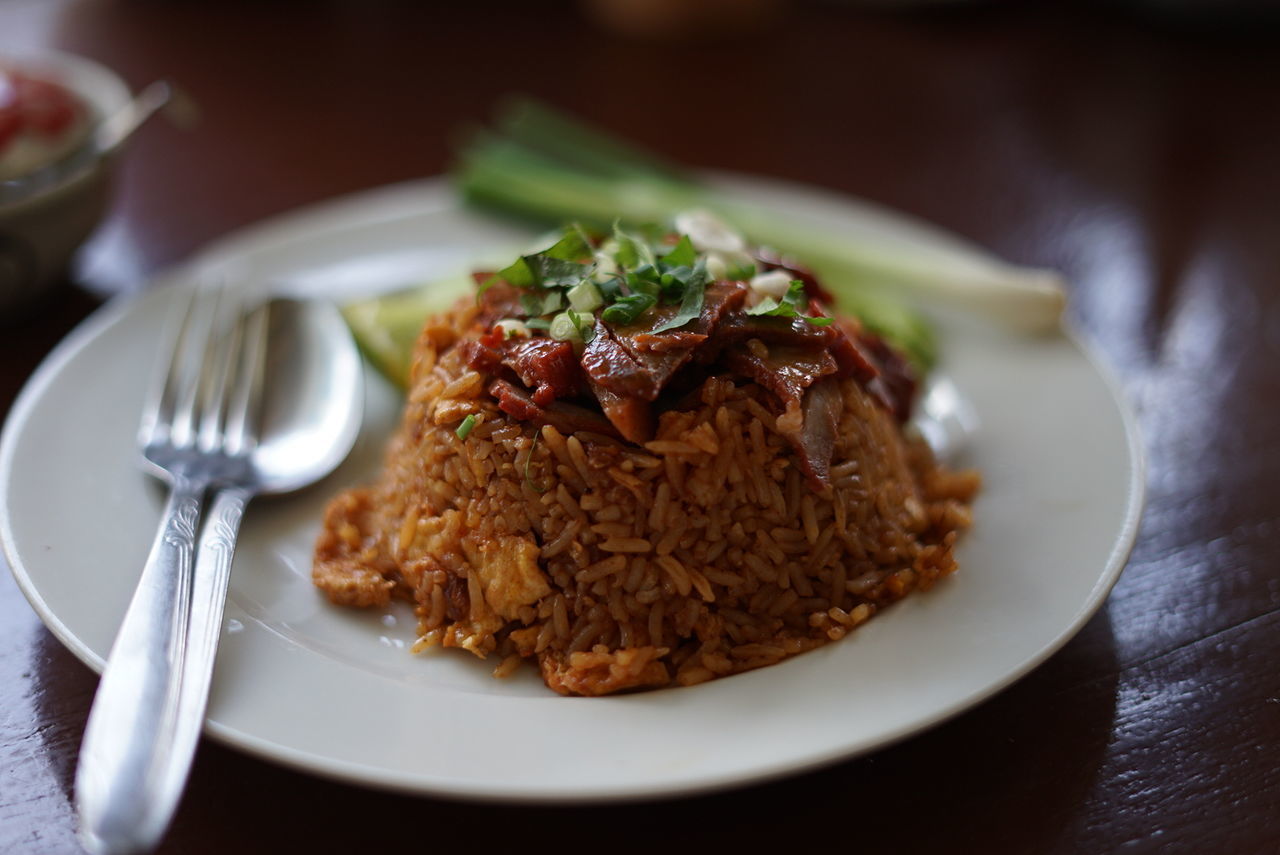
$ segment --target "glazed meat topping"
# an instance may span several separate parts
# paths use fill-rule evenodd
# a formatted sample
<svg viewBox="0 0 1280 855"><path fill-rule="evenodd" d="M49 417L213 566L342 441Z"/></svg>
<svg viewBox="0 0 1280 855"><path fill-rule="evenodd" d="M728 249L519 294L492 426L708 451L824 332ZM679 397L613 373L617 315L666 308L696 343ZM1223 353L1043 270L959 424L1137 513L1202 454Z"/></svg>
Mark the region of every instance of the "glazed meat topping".
<svg viewBox="0 0 1280 855"><path fill-rule="evenodd" d="M790 438L811 487L819 493L829 488L829 470L840 404L838 380L853 378L902 423L908 418L917 383L910 365L900 353L853 321L832 318L826 309L830 296L812 272L781 257L760 250L752 256L755 270L784 272L785 297L762 297L746 279L710 279L702 265L691 268L678 245L665 265L649 263L647 280L615 273L611 283L584 278L571 290L564 282L576 267L596 269L554 257L525 256L524 267L476 275L479 288L476 336L459 342L469 366L490 378L488 389L503 411L520 420L553 425L563 431L583 430L641 444L652 439L657 412L680 406L681 398L712 374L727 374L758 385L774 403L779 432ZM563 293L609 291L615 301L612 308L567 309L550 322L546 318L564 307L563 294L552 285L564 285ZM587 256L593 249L584 239L580 252Z"/></svg>

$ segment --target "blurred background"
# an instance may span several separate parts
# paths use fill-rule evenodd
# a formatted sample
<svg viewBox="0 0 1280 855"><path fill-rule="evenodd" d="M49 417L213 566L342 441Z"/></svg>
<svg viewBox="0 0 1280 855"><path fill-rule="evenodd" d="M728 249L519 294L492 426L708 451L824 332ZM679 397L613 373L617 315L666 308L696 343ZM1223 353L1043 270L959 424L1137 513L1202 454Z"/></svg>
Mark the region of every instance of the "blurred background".
<svg viewBox="0 0 1280 855"><path fill-rule="evenodd" d="M535 96L685 165L789 179L870 200L934 223L1017 263L1062 270L1071 289L1070 322L1112 368L1139 414L1149 463L1148 505L1137 547L1106 607L1062 652L1008 691L927 735L831 770L729 796L643 809L708 843L722 843L704 817L738 828L740 841L795 846L795 828L871 804L859 830L870 851L963 851L976 840L985 852L1274 852L1280 839L1280 619L1276 499L1280 328L1280 5L1259 0L1115 0L1111 2L720 0L495 0L472 4L375 0L0 0L0 46L46 46L84 55L117 71L133 89L170 79L200 108L192 128L154 119L127 145L107 216L56 292L29 313L0 321L0 405L7 408L32 370L61 337L106 298L143 291L157 274L230 231L322 199L451 170L458 142L512 92ZM485 821L486 810L369 793L314 780L206 744L169 851L287 851L290 824L314 823L318 810L363 810L387 819L380 829L344 824L316 852L422 845L422 829ZM0 601L24 641L0 660L6 777L0 781L0 851L69 851L73 833L66 793L94 680L42 627L7 580ZM569 823L556 811L512 810L506 817L550 839L635 818L621 808L586 813ZM616 844L634 852L664 838L655 830Z"/></svg>
<svg viewBox="0 0 1280 855"><path fill-rule="evenodd" d="M232 227L320 198L447 170L458 134L489 116L498 98L513 91L535 95L686 164L785 177L854 193L944 225L1014 260L1068 269L1074 277L1095 275L1090 247L1156 243L1153 262L1177 265L1194 246L1196 223L1181 222L1168 197L1190 193L1225 172L1224 191L1263 198L1278 189L1260 156L1278 142L1275 4L1237 0L1130 0L1126 2L814 2L810 0L550 0L472 4L397 2L393 0L229 0L219 3L106 0L0 0L0 44L45 44L88 55L120 73L134 88L163 77L183 87L200 107L204 122L192 133L154 122L132 145L116 209L80 266L77 281L98 295L141 288L148 275ZM1158 234L1135 234L1134 208L1153 209ZM1126 263L1123 251L1106 255L1111 277Z"/></svg>

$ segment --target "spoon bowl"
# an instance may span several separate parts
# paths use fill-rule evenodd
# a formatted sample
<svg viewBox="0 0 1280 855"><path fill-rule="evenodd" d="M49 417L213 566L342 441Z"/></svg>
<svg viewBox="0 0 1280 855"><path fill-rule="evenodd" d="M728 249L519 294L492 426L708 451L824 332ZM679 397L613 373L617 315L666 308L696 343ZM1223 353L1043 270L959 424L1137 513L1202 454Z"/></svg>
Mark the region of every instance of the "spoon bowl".
<svg viewBox="0 0 1280 855"><path fill-rule="evenodd" d="M260 441L249 458L262 494L281 494L295 491L322 479L347 457L360 431L363 402L363 378L361 358L340 313L331 304L279 298L271 302L266 369L266 391Z"/></svg>

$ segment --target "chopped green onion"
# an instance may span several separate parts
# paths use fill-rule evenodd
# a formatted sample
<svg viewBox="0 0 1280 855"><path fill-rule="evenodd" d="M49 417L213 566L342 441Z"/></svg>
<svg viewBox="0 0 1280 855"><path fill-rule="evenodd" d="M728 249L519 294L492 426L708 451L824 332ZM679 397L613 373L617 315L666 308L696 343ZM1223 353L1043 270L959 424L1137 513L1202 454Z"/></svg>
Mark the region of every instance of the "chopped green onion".
<svg viewBox="0 0 1280 855"><path fill-rule="evenodd" d="M757 271L756 265L745 254L737 253L710 252L706 255L708 270L713 280L742 281L749 281L756 275Z"/></svg>
<svg viewBox="0 0 1280 855"><path fill-rule="evenodd" d="M499 331L504 339L509 339L519 337L526 337L529 335L528 326L525 322L515 318L505 318L498 321L494 324L494 329Z"/></svg>
<svg viewBox="0 0 1280 855"><path fill-rule="evenodd" d="M572 321L566 311L557 315L551 320L548 332L551 338L560 341L566 341L573 340L578 338L577 326Z"/></svg>
<svg viewBox="0 0 1280 855"><path fill-rule="evenodd" d="M661 285L649 276L656 276L656 270L652 268L642 267L635 272L627 274L626 281L629 288L634 292L648 295L656 298L661 292Z"/></svg>
<svg viewBox="0 0 1280 855"><path fill-rule="evenodd" d="M594 316L589 313L580 313L570 310L567 313L574 324L579 336L580 340L585 343L591 342L594 337L595 332L594 327Z"/></svg>
<svg viewBox="0 0 1280 855"><path fill-rule="evenodd" d="M526 292L520 294L519 297L524 313L528 317L535 317L541 314L542 298L535 294Z"/></svg>
<svg viewBox="0 0 1280 855"><path fill-rule="evenodd" d="M527 317L534 318L553 313L563 308L563 296L561 290L554 289L544 293L526 292L520 295L521 305Z"/></svg>
<svg viewBox="0 0 1280 855"><path fill-rule="evenodd" d="M545 296L542 302L540 314L544 315L559 311L564 305L563 294L559 291L552 291Z"/></svg>
<svg viewBox="0 0 1280 855"><path fill-rule="evenodd" d="M591 313L605 303L600 290L593 282L585 279L567 291L567 299L570 306L577 311Z"/></svg>
<svg viewBox="0 0 1280 855"><path fill-rule="evenodd" d="M476 414L469 414L463 420L455 432L459 440L465 440L471 432L478 420Z"/></svg>
<svg viewBox="0 0 1280 855"><path fill-rule="evenodd" d="M620 277L615 275L596 283L597 287L600 292L603 299L610 302L618 300L624 296L623 286L624 282Z"/></svg>
<svg viewBox="0 0 1280 855"><path fill-rule="evenodd" d="M706 260L709 277L714 281L729 279L729 267L723 256L717 253L709 253Z"/></svg>
<svg viewBox="0 0 1280 855"><path fill-rule="evenodd" d="M584 342L589 341L593 331L587 324L588 315L582 315L572 310L568 310L559 314L551 320L548 332L551 338L559 341Z"/></svg>

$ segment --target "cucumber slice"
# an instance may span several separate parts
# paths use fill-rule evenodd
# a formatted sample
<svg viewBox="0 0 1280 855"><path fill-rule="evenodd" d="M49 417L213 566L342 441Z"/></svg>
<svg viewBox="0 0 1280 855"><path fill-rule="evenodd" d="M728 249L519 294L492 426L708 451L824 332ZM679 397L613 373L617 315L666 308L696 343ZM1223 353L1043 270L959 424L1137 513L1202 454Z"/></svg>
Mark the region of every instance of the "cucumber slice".
<svg viewBox="0 0 1280 855"><path fill-rule="evenodd" d="M472 290L471 276L461 275L410 289L348 304L342 308L342 313L359 347L376 370L401 389L408 387L413 350L424 323L430 315L444 310Z"/></svg>

